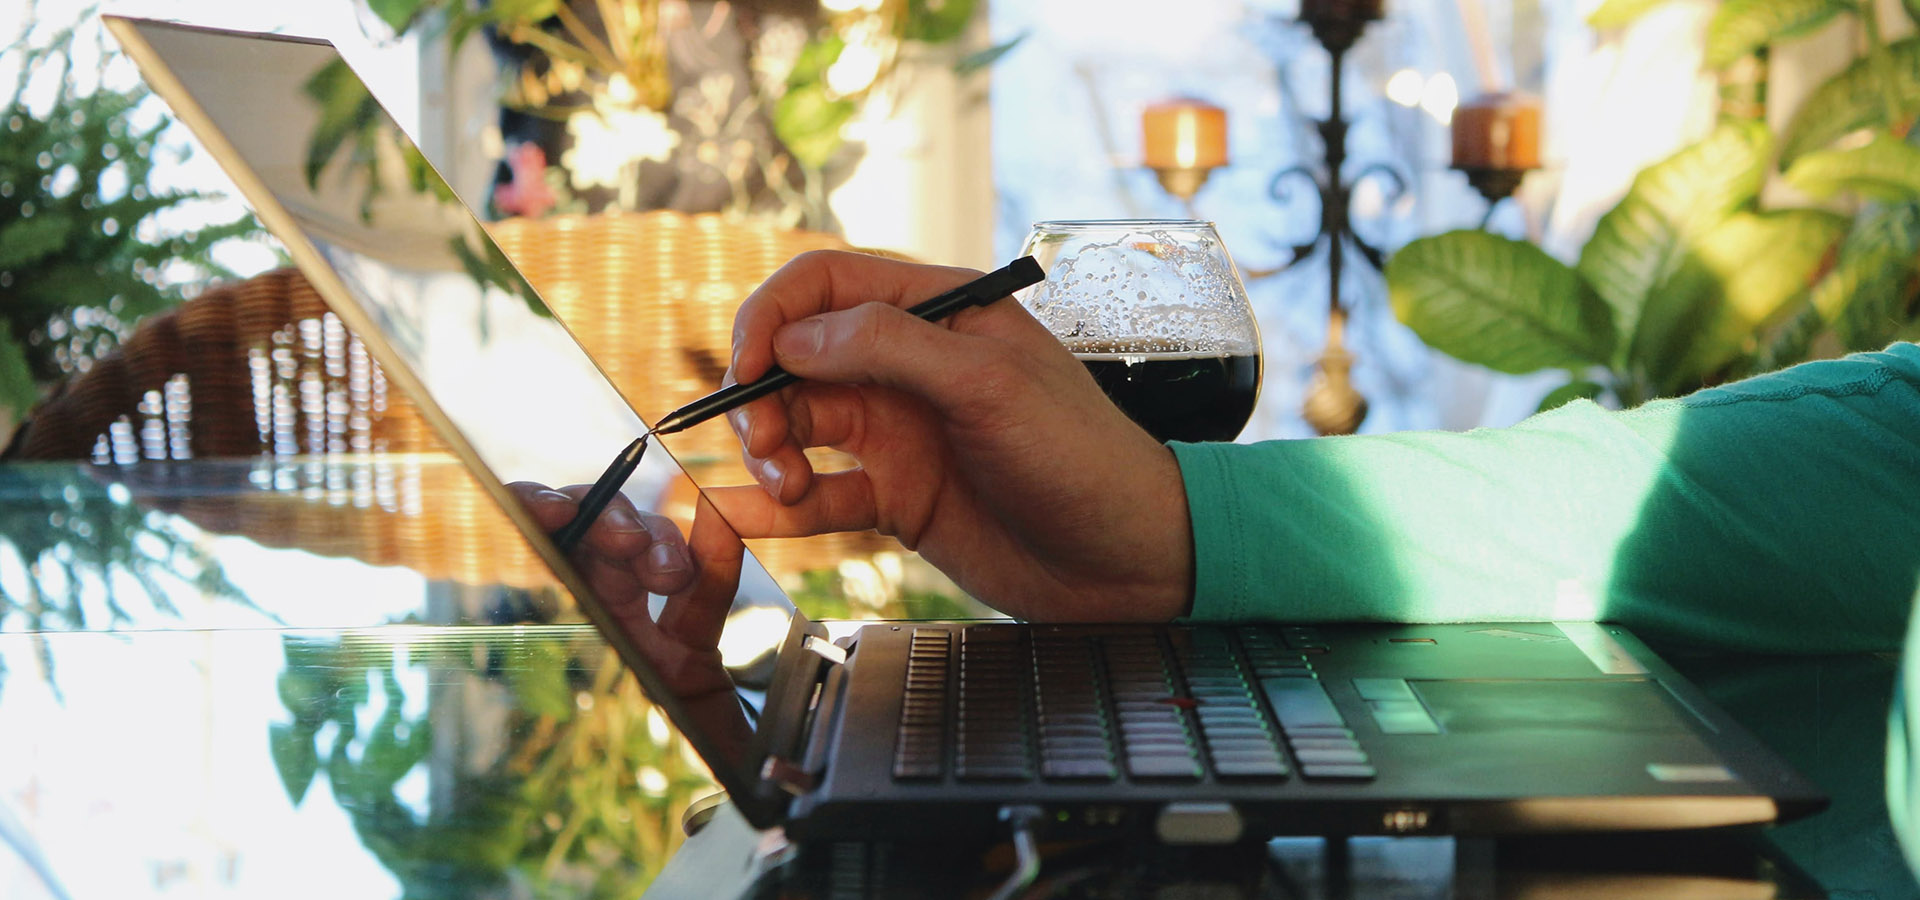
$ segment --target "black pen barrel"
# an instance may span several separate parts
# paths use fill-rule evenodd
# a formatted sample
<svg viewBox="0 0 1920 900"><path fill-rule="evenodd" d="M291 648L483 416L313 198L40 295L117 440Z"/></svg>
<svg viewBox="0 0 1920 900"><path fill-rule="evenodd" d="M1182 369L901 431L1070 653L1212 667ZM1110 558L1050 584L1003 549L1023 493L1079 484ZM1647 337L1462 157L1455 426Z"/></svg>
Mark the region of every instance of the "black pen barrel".
<svg viewBox="0 0 1920 900"><path fill-rule="evenodd" d="M760 378L748 383L730 385L705 396L676 410L660 420L651 431L656 434L670 434L678 432L757 399L773 393L800 380L796 376L776 366Z"/></svg>
<svg viewBox="0 0 1920 900"><path fill-rule="evenodd" d="M631 442L592 486L582 499L573 518L550 536L554 543L564 555L571 552L637 468L647 446L647 438L644 436Z"/></svg>

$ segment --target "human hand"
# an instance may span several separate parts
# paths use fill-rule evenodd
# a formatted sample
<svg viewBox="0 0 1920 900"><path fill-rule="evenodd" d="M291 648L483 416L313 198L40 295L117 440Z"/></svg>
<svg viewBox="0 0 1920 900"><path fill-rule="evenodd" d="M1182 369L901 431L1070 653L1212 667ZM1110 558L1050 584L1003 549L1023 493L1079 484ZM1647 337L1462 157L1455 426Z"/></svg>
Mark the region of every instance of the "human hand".
<svg viewBox="0 0 1920 900"><path fill-rule="evenodd" d="M751 381L776 363L804 381L729 414L760 487L710 492L734 527L747 537L782 537L875 528L917 551L975 597L1011 614L1034 620L1165 620L1184 613L1191 601L1193 556L1183 483L1173 455L1110 403L1080 362L1018 304L1004 299L930 324L902 309L978 277L970 270L924 266L850 253L822 251L799 256L779 270L746 300L736 316L730 381ZM858 459L858 469L816 474L802 450L830 446Z"/></svg>
<svg viewBox="0 0 1920 900"><path fill-rule="evenodd" d="M736 534L704 499L697 506L690 539L666 516L637 510L625 495L616 495L570 555L573 565L602 606L666 684L696 716L709 706L713 711L703 731L718 738L738 738L750 732L735 698L734 685L721 661L718 643L738 588L744 548ZM531 481L506 485L543 531L552 532L571 520L590 485L553 489ZM657 620L649 613L649 593L665 595L666 601Z"/></svg>

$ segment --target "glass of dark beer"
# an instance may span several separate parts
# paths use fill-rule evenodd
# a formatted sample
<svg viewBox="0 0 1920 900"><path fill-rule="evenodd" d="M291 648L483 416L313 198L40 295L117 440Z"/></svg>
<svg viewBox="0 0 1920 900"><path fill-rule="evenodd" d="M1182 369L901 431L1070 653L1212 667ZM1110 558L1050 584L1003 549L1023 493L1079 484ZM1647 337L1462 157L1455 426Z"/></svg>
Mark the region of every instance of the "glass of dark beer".
<svg viewBox="0 0 1920 900"><path fill-rule="evenodd" d="M1138 424L1160 441L1231 441L1243 430L1254 408L1261 383L1261 343L1247 292L1212 223L1193 220L1085 220L1036 222L1023 248L1047 270L1047 280L1018 294L1020 301L1085 364L1107 395Z"/></svg>

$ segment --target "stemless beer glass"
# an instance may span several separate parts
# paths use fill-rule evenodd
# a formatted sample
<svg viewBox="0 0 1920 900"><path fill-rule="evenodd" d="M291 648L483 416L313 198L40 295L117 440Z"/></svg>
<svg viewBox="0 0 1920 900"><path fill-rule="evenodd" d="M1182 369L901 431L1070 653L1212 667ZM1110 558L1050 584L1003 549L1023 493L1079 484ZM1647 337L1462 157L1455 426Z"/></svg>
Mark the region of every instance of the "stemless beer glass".
<svg viewBox="0 0 1920 900"><path fill-rule="evenodd" d="M1105 392L1130 417L1160 441L1232 441L1251 416L1261 384L1261 344L1248 295L1211 222L1188 220L1089 220L1036 222L1023 248L1047 270L1047 280L1019 294L1020 301L1085 364Z"/></svg>

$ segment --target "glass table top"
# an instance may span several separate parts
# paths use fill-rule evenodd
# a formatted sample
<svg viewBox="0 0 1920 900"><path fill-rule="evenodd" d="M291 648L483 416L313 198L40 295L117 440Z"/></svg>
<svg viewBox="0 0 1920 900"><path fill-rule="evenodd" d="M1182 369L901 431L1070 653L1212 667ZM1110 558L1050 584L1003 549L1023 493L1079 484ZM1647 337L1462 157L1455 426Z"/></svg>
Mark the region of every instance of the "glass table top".
<svg viewBox="0 0 1920 900"><path fill-rule="evenodd" d="M521 563L498 510L459 499L472 490L462 469L442 457L328 460L217 460L114 468L61 463L0 465L0 892L4 898L119 896L636 897L673 868L684 810L713 791L707 773L549 578ZM1779 865L1845 897L1916 894L1890 833L1881 788L1885 714L1896 664L1888 657L1675 657L1674 664L1835 798L1832 809L1765 835ZM1235 896L1447 896L1492 877L1496 896L1563 896L1577 869L1541 867L1475 842L1354 843L1346 882L1329 874L1325 843L1293 838L1266 847L1261 891L1290 877L1296 892ZM876 557L780 576L804 608L847 617L965 617L978 611L902 561ZM1217 889L1207 873L1104 851L1069 859L1118 885L1149 869L1173 892ZM831 891L804 857L757 891ZM1718 896L1784 896L1776 882L1734 878ZM765 647L735 648L744 665Z"/></svg>

